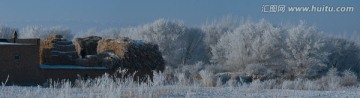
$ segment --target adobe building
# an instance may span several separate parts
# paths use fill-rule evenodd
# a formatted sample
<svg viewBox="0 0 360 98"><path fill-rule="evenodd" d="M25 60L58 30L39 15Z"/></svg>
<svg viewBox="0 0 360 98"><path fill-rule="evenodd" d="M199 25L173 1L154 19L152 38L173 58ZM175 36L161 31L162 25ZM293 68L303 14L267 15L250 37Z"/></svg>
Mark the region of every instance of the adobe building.
<svg viewBox="0 0 360 98"><path fill-rule="evenodd" d="M77 55L76 51L73 53L65 50L73 50L71 49L63 48L59 50L49 48L49 54L39 53L45 49L40 49L41 45L40 39L17 39L17 32L13 32L13 38L9 39L0 39L0 83L6 83L6 85L36 85L44 83L48 79L58 80L63 79L68 79L73 80L78 78L78 76L83 77L89 77L93 78L101 75L107 72L113 72L109 69L104 67L99 66L95 67L83 66L77 66L70 60L78 57L71 57L71 55ZM68 44L60 45L56 44L55 48L56 47L66 46L70 46L70 48L75 48ZM70 57L71 58L65 58Z"/></svg>
<svg viewBox="0 0 360 98"><path fill-rule="evenodd" d="M39 66L40 62L39 57L39 53L40 39L19 39L17 38L17 34L15 31L12 39L0 39L0 82L5 82L7 79L7 85L17 84L22 85L28 85L32 84L41 83L42 79L40 75L40 70Z"/></svg>

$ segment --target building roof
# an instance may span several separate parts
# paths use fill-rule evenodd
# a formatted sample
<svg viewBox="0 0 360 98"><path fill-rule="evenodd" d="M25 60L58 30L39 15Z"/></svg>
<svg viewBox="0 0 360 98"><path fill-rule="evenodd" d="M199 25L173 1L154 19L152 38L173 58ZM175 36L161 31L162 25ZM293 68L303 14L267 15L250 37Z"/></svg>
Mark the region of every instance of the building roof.
<svg viewBox="0 0 360 98"><path fill-rule="evenodd" d="M35 44L23 43L12 43L4 42L0 42L0 45L33 45Z"/></svg>
<svg viewBox="0 0 360 98"><path fill-rule="evenodd" d="M109 68L102 66L98 66L92 67L82 66L68 65L45 65L44 64L40 65L40 68L43 69L109 69Z"/></svg>

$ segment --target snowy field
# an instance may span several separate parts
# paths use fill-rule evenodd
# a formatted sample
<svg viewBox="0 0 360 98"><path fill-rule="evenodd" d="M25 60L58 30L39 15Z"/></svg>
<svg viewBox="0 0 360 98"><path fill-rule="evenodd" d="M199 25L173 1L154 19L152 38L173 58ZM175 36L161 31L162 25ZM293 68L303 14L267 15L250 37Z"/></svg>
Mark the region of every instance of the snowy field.
<svg viewBox="0 0 360 98"><path fill-rule="evenodd" d="M300 90L272 89L264 89L254 90L236 87L203 87L181 86L160 86L148 88L138 89L140 88L133 89L129 88L119 89L114 88L113 91L107 91L95 90L76 88L57 88L59 89L53 88L29 87L9 86L1 87L0 97L3 98L111 98L126 97L130 98L134 97L141 98L147 98L151 97L158 98L185 98L200 98L208 97L219 98L305 98L320 98L318 97L327 98L360 98L360 89L358 88L345 89L341 90L329 91L322 91Z"/></svg>
<svg viewBox="0 0 360 98"><path fill-rule="evenodd" d="M212 82L205 78L200 80L194 80L191 84L187 78L183 78L181 75L177 76L178 80L170 83L165 79L166 75L162 73L155 73L152 81L138 83L130 76L124 79L116 78L112 78L112 76L106 74L98 78L85 80L79 79L74 82L65 81L51 82L46 86L6 86L3 84L0 88L0 98L120 98L193 98L247 98L320 98L318 97L326 98L360 98L360 90L359 85L349 87L342 86L339 79L329 81L324 83L318 84L309 80L296 80L279 83L270 80L266 81L260 81L256 80L249 83L241 83L230 80L224 83L217 81L216 86L209 86L208 84ZM333 75L331 78L336 79Z"/></svg>

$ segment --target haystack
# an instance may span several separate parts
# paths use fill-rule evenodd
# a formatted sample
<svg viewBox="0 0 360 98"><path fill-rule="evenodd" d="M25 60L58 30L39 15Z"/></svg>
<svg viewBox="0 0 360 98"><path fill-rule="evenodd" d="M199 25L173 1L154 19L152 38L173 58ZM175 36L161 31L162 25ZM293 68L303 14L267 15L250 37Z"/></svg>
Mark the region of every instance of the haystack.
<svg viewBox="0 0 360 98"><path fill-rule="evenodd" d="M122 38L120 39L103 39L98 42L97 53L111 52L116 54L121 59L119 64L114 67L115 68L128 69L129 73L138 72L134 75L136 76L145 77L146 75L150 75L151 77L153 70L158 71L163 71L165 67L164 61L160 52L157 45L150 43L146 43L142 41L138 40L132 40L128 38Z"/></svg>
<svg viewBox="0 0 360 98"><path fill-rule="evenodd" d="M81 52L83 49L83 52L87 53L83 55L96 55L97 53L97 49L98 41L103 38L96 36L88 36L90 37L80 38L76 38L73 42L73 43L76 47L76 52L77 50L78 56L82 57L81 56Z"/></svg>
<svg viewBox="0 0 360 98"><path fill-rule="evenodd" d="M165 64L161 54L157 45L150 43L146 43L142 41L138 40L132 40L128 38L114 39L103 39L100 37L92 36L85 38L76 38L73 43L76 45L74 45L69 41L65 39L60 35L53 35L46 39L41 42L41 59L42 64L53 65L67 65L90 66L104 66L113 70L124 69L128 69L128 74L132 74L136 71L135 77L140 77L136 79L145 79L149 76L152 77L154 71L163 71L165 68ZM85 51L82 58L79 58L79 55Z"/></svg>
<svg viewBox="0 0 360 98"><path fill-rule="evenodd" d="M88 66L99 66L99 60L97 56L98 55L87 55L86 58L88 60L89 64Z"/></svg>
<svg viewBox="0 0 360 98"><path fill-rule="evenodd" d="M78 58L77 53L75 50L75 46L72 43L72 42L65 39L64 39L62 35L51 35L46 39L41 41L40 46L40 62L41 64L54 65L71 65L76 63L73 60L73 59Z"/></svg>
<svg viewBox="0 0 360 98"><path fill-rule="evenodd" d="M105 67L109 68L113 68L115 66L119 65L121 60L120 57L113 52L103 52L97 55L97 56L99 60L99 65L105 66Z"/></svg>

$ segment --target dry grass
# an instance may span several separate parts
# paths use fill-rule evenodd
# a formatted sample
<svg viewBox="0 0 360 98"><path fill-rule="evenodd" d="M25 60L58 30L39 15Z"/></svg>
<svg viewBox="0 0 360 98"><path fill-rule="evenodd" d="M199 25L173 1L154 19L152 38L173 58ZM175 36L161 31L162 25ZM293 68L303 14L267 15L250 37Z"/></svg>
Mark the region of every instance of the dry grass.
<svg viewBox="0 0 360 98"><path fill-rule="evenodd" d="M120 40L108 39L102 39L98 42L97 53L100 53L105 52L110 50L114 52L116 54L122 58L125 58L125 54L127 51L131 42L129 39L125 40L127 39L122 40L118 39Z"/></svg>
<svg viewBox="0 0 360 98"><path fill-rule="evenodd" d="M320 87L316 88L319 82L308 80L304 80L300 79L292 81L285 81L279 84L274 80L261 81L257 80L248 84L242 84L222 86L218 86L214 87L210 79L211 75L209 75L210 71L200 71L202 77L208 77L201 81L203 82L182 85L181 83L169 84L164 83L167 81L164 73L154 73L154 81L144 82L141 83L134 81L133 76L129 76L123 79L113 77L107 74L95 79L88 79L86 80L80 79L75 82L70 82L65 80L61 81L53 81L50 86L45 88L40 86L34 87L3 86L0 88L0 97L28 97L49 98L47 97L58 98L80 97L82 98L86 97L97 98L115 98L119 97L124 98L141 98L148 97L146 98L171 97L242 97L323 97L336 96L359 97L360 95L358 92L360 90L357 86L349 87L344 87L337 84L338 88L331 91L318 91ZM126 69L118 72L122 75L126 75ZM181 82L179 78L177 82ZM182 78L186 81L187 78ZM183 75L179 73L178 75Z"/></svg>

